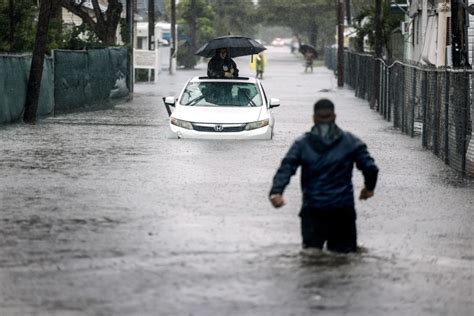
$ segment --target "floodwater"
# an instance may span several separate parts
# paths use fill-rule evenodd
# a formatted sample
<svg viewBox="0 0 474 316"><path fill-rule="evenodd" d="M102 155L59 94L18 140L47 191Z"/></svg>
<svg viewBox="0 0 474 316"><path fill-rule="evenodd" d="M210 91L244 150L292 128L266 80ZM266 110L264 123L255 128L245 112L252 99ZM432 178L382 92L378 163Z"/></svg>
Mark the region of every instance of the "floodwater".
<svg viewBox="0 0 474 316"><path fill-rule="evenodd" d="M267 51L267 68L262 81L268 96L280 98L282 105L274 110L277 123L272 141L226 141L178 140L166 138L167 116L161 97L178 94L188 78L205 73L205 65L170 76L163 70L157 84L143 83L137 85L133 101L117 105L113 109L64 115L44 119L34 126L16 124L0 127L0 315L363 315L471 315L474 308L474 185L472 180L463 179L421 146L421 140L403 135L348 89L337 89L334 76L325 67L316 67L314 73L305 74L302 59L285 48L272 48ZM301 198L297 174L286 191L287 206L277 210L272 208L267 197L274 172L294 139L311 127L312 103L323 96L335 100L338 124L366 141L381 170L375 197L362 203L357 202L359 242L366 249L358 254L336 255L325 252L301 250L298 215ZM237 60L242 75L250 74L245 57ZM360 190L364 182L357 171L354 176L355 190Z"/></svg>

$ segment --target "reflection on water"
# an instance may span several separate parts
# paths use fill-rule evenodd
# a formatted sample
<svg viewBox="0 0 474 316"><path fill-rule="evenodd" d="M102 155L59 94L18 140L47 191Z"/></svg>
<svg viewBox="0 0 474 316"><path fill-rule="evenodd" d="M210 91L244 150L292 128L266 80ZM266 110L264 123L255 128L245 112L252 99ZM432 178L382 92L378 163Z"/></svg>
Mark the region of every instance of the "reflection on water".
<svg viewBox="0 0 474 316"><path fill-rule="evenodd" d="M300 259L302 267L308 266L331 267L337 267L349 264L356 259L357 254L340 254L317 249L303 249L300 253Z"/></svg>

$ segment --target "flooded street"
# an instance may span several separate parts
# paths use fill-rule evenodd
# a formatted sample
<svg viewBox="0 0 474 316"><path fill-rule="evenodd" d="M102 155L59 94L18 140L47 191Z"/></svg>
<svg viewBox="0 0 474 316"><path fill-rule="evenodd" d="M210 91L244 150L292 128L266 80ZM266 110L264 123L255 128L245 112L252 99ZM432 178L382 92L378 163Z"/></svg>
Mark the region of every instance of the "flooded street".
<svg viewBox="0 0 474 316"><path fill-rule="evenodd" d="M270 141L215 141L167 139L168 116L162 102L164 96L177 95L190 77L205 74L205 64L192 71L180 71L171 76L163 70L157 84L137 83L134 100L107 110L60 115L42 120L35 126L17 124L0 126L0 315L390 315L471 315L474 307L474 182L460 177L430 152L422 148L420 139L402 135L349 89L337 89L335 76L325 67L316 67L314 73L304 73L302 57L290 54L289 48L270 48L267 52L267 67L262 81L268 97L280 98L281 106L273 110L276 121L274 138ZM301 251L298 214L301 203L299 180L295 175L286 191L287 205L281 209L273 209L268 200L271 180L282 158L295 138L311 128L312 103L323 96L335 101L338 125L359 136L366 142L380 169L379 181L373 199L357 204L359 242L367 251L349 256ZM248 57L236 58L242 76L253 75L248 68ZM359 192L364 183L360 173L354 173L355 192Z"/></svg>

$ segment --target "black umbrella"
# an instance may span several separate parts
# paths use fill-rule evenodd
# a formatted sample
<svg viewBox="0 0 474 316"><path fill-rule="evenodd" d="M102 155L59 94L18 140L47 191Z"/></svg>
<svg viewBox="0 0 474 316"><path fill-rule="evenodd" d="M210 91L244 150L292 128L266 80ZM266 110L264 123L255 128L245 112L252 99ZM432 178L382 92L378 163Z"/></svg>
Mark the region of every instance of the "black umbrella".
<svg viewBox="0 0 474 316"><path fill-rule="evenodd" d="M302 44L301 46L300 44L299 51L300 53L305 54L307 52L312 52L315 56L317 55L317 51L316 50L312 45L306 44Z"/></svg>
<svg viewBox="0 0 474 316"><path fill-rule="evenodd" d="M211 40L205 44L198 50L195 53L196 55L208 58L215 56L217 49L224 48L228 48L230 51L230 57L236 57L257 54L262 51L266 49L264 46L253 39L241 36L228 35L230 36L225 36L216 38Z"/></svg>

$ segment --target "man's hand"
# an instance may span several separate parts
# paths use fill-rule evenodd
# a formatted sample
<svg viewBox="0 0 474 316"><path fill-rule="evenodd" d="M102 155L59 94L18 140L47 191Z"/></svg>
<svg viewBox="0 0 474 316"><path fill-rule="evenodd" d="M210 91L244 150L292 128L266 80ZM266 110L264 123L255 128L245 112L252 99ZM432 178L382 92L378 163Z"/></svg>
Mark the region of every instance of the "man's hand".
<svg viewBox="0 0 474 316"><path fill-rule="evenodd" d="M359 199L362 200L366 200L374 196L374 191L370 191L365 188L363 188L360 193Z"/></svg>
<svg viewBox="0 0 474 316"><path fill-rule="evenodd" d="M285 201L282 195L280 194L274 194L270 196L270 200L272 204L275 208L279 208L285 205Z"/></svg>
<svg viewBox="0 0 474 316"><path fill-rule="evenodd" d="M227 78L232 78L233 76L231 72L228 71L224 73L224 76Z"/></svg>

